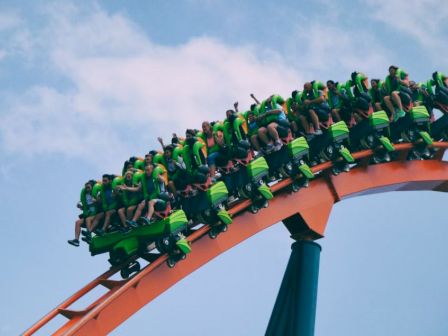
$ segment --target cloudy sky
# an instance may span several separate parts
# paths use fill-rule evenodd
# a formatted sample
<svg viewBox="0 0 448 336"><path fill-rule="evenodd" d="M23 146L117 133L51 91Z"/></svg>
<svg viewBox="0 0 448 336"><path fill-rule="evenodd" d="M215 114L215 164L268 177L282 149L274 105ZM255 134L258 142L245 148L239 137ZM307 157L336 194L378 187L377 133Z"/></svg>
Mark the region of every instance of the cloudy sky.
<svg viewBox="0 0 448 336"><path fill-rule="evenodd" d="M85 245L77 249L65 244L72 234L77 211L75 207L83 182L107 172L119 172L125 159L157 147L155 138L199 126L201 121L219 119L235 100L245 107L250 103L249 92L263 98L272 93L288 94L312 79L346 81L353 70L364 71L371 78L384 78L388 65L396 64L406 69L415 81L425 81L435 69L448 72L448 4L436 0L342 1L238 1L234 0L136 1L17 1L2 0L0 4L0 188L2 235L3 275L0 279L0 336L17 334L107 267L106 256L90 258ZM448 334L447 264L443 241L448 231L442 206L448 200L446 195L422 192L378 195L349 200L337 205L330 219L327 237L320 242L323 246L317 321L317 335L444 335ZM150 304L115 331L115 335L140 334L170 335L182 332L188 335L259 335L265 329L289 254L290 239L282 225L276 225L213 261Z"/></svg>

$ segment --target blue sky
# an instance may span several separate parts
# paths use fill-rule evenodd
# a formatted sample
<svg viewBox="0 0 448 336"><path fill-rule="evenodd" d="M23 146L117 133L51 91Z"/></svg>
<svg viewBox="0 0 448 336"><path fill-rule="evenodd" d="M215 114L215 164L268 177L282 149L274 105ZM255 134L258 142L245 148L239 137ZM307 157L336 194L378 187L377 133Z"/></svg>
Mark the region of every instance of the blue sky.
<svg viewBox="0 0 448 336"><path fill-rule="evenodd" d="M247 108L251 92L262 98L272 93L287 94L312 79L345 81L353 70L365 71L371 78L384 78L388 65L397 64L405 68L416 81L426 80L435 69L447 72L448 5L434 0L377 2L369 0L349 2L245 1L194 0L182 1L96 1L58 2L0 1L0 177L1 221L3 225L1 252L4 257L4 276L0 278L0 336L17 334L83 285L107 268L106 256L90 257L85 246L75 249L65 242L72 237L79 190L86 179L99 178L104 172L118 172L125 158L157 147L155 138L200 125L201 120L220 118L236 99ZM326 238L320 241L323 247L318 300L317 335L447 335L447 264L443 241L447 231L443 206L448 198L445 194L408 192L378 195L348 200L336 206L330 219ZM188 335L258 335L264 332L289 254L290 238L282 226L277 224L205 266L150 304L115 331L115 335L146 332L158 335L170 335L182 331ZM199 327L191 321L203 321Z"/></svg>

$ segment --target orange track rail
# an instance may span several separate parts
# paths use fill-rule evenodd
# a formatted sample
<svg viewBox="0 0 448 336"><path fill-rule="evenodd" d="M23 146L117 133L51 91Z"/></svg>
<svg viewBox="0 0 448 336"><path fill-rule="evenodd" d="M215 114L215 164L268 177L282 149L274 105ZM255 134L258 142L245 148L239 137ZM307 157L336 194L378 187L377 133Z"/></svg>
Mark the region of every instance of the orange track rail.
<svg viewBox="0 0 448 336"><path fill-rule="evenodd" d="M396 145L396 149L400 152L400 160L376 165L368 165L368 160L373 153L370 149L353 154L359 164L348 173L343 173L335 177L325 172L322 177L312 181L308 189L303 189L296 193L282 191L293 182L288 178L272 186L275 196L267 209L260 210L260 216L243 211L251 204L249 200L243 201L228 211L235 217L227 232L212 240L207 235L209 227L205 226L188 237L192 244L192 250L187 259L178 263L174 269L170 269L165 265L166 255L161 256L129 280L107 280L118 271L119 267L112 268L84 287L45 316L23 334L31 335L59 314L68 318L67 322L52 335L102 335L110 332L145 305L185 277L212 259L262 230L293 215L300 214L316 237L323 237L333 204L345 198L364 194L397 190L425 190L448 191L448 163L441 160L445 151L448 147L448 143L434 143L434 147L439 149L434 159L425 161L405 161L406 154L412 147L411 143ZM82 311L69 310L70 305L100 284L110 290ZM332 167L330 161L311 168L315 173Z"/></svg>

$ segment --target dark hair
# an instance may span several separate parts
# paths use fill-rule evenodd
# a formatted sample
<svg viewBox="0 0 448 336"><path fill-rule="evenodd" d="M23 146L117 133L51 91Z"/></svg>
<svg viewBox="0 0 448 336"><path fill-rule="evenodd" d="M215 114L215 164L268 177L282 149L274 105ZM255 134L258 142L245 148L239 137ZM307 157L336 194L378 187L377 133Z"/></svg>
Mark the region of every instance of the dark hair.
<svg viewBox="0 0 448 336"><path fill-rule="evenodd" d="M328 84L329 83L334 85L336 83L332 80L327 80L327 86Z"/></svg>
<svg viewBox="0 0 448 336"><path fill-rule="evenodd" d="M250 106L250 110L253 111L257 106L257 104L251 104Z"/></svg>
<svg viewBox="0 0 448 336"><path fill-rule="evenodd" d="M192 129L187 129L186 131L186 135L196 136L194 135L196 134L195 131Z"/></svg>
<svg viewBox="0 0 448 336"><path fill-rule="evenodd" d="M151 150L147 153L153 156L155 156L158 152L155 150Z"/></svg>
<svg viewBox="0 0 448 336"><path fill-rule="evenodd" d="M381 79L371 79L371 82L376 82L374 83L379 84L380 80Z"/></svg>
<svg viewBox="0 0 448 336"><path fill-rule="evenodd" d="M294 100L298 94L298 90L293 90L295 91L292 91L291 95Z"/></svg>
<svg viewBox="0 0 448 336"><path fill-rule="evenodd" d="M356 77L358 74L358 73L359 72L355 71L351 73L351 77L352 81L355 81Z"/></svg>

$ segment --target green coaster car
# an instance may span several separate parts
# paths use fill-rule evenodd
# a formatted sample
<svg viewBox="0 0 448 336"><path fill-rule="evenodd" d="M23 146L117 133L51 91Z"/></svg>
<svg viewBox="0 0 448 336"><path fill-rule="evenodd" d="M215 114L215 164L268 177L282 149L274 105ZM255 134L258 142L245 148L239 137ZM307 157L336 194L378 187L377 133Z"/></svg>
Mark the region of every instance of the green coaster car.
<svg viewBox="0 0 448 336"><path fill-rule="evenodd" d="M369 117L356 124L350 131L350 141L353 149L357 150L364 149L370 149L375 151L373 158L373 163L388 162L391 160L389 153L395 151L395 148L390 139L391 134L389 118L385 111L378 111L372 113Z"/></svg>
<svg viewBox="0 0 448 336"><path fill-rule="evenodd" d="M252 204L250 210L253 213L257 213L260 208L268 206L268 201L274 197L269 187L266 183L266 179L268 178L269 174L269 167L264 157L259 157L248 164L246 168L247 177L245 180L245 184L239 187L239 192L240 196L244 198L248 198L252 200Z"/></svg>
<svg viewBox="0 0 448 336"><path fill-rule="evenodd" d="M309 179L313 179L315 177L309 166L306 161L309 159L309 146L307 141L304 137L300 137L295 139L288 143L287 148L290 161L288 168L291 169L289 176L295 177L296 179L292 186L292 191L298 191L301 186L307 187L309 183Z"/></svg>
<svg viewBox="0 0 448 336"><path fill-rule="evenodd" d="M183 210L176 210L167 217L161 220L151 224L138 227L128 233L112 232L103 236L97 236L93 237L89 248L92 256L108 252L110 256L109 262L114 266L123 263L133 256L146 253L150 244L154 243L161 254L168 253L169 258L168 266L173 267L178 260L184 258L187 254L191 252L191 248L183 234L187 229L188 220Z"/></svg>

